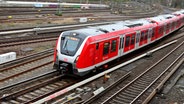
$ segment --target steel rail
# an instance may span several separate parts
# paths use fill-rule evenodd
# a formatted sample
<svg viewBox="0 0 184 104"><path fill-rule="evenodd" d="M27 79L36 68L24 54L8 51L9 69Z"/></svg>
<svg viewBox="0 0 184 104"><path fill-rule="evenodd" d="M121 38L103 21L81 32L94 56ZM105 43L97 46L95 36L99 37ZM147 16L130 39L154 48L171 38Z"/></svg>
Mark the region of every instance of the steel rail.
<svg viewBox="0 0 184 104"><path fill-rule="evenodd" d="M29 88L22 89L19 91L14 92L5 96L1 97L0 100L9 100L22 95L26 93L30 92L43 86L45 86L49 84L50 83L52 83L56 81L56 80L60 80L61 76L58 76L51 78L45 81L43 81L40 83L38 83L32 86L27 87Z"/></svg>
<svg viewBox="0 0 184 104"><path fill-rule="evenodd" d="M49 61L51 62L48 62L44 64L31 68L24 71L19 72L17 73L4 78L0 79L0 82L2 82L6 80L10 79L14 77L16 77L22 74L24 74L31 71L39 68L53 63L53 61Z"/></svg>
<svg viewBox="0 0 184 104"><path fill-rule="evenodd" d="M133 100L130 104L133 104L142 94L146 92L146 90L147 90L158 80L159 80L160 77L164 75L162 74L165 74L169 69L170 68L184 55L184 51L178 58L173 61L174 62L170 64L158 77L148 86Z"/></svg>
<svg viewBox="0 0 184 104"><path fill-rule="evenodd" d="M30 55L19 58L15 60L11 61L7 63L0 64L0 68L4 68L4 67L8 66L9 67L15 64L19 64L23 62L27 61L31 59L36 58L43 55L50 53L53 53L55 51L52 49L48 49L41 52L38 52ZM0 69L1 72L2 69Z"/></svg>
<svg viewBox="0 0 184 104"><path fill-rule="evenodd" d="M57 38L48 38L50 39L45 39L33 40L23 41L12 43L8 43L4 44L6 43L0 44L0 48L4 47L13 46L25 44L36 43L40 42L53 41L57 40Z"/></svg>
<svg viewBox="0 0 184 104"><path fill-rule="evenodd" d="M156 87L144 101L143 104L147 104L154 96L156 93L160 91L160 90L166 82L175 72L183 63L184 62L184 58L175 66L177 67L174 67L172 71L168 74L160 84Z"/></svg>
<svg viewBox="0 0 184 104"><path fill-rule="evenodd" d="M105 89L104 91L98 94L91 97L85 101L81 101L82 104L87 104L91 103L96 99L103 95L105 93L110 90L114 87L116 86L124 80L130 76L131 72L129 72L127 73L113 83L106 88Z"/></svg>
<svg viewBox="0 0 184 104"><path fill-rule="evenodd" d="M41 77L48 76L54 74L54 75L59 73L58 72L57 70L52 70L52 71L42 74L39 75L28 79L26 79L22 81L17 82L17 83L6 86L5 86L1 88L0 89L1 90L3 90L11 88L21 84L25 84L26 83L31 82L36 79L43 78Z"/></svg>
<svg viewBox="0 0 184 104"><path fill-rule="evenodd" d="M15 15L29 15L32 14L30 15L37 14L43 14L56 13L56 10L43 10L37 11L39 10L21 11L17 12L17 11L6 10L6 12L5 14L3 10L2 13L0 10L0 16L4 16ZM81 13L90 13L99 12L97 13L102 12L110 12L110 10L104 10L106 9L102 10L100 9L98 10L93 10L79 11L78 10L74 11L68 11L62 10L62 13L65 14L78 13L76 14Z"/></svg>
<svg viewBox="0 0 184 104"><path fill-rule="evenodd" d="M18 63L18 64L7 67L0 69L1 74L3 71L7 71L12 69L13 68L18 67L22 65L26 64L39 60L53 55L54 54L50 53L49 54L38 57L27 61L21 62L23 63Z"/></svg>
<svg viewBox="0 0 184 104"><path fill-rule="evenodd" d="M108 102L114 97L121 92L127 88L140 78L147 73L154 67L166 58L176 50L182 45L184 44L184 41L181 43L171 51L158 61L154 64L141 74L138 76L133 80L118 91L112 95L112 96L105 100L102 104L104 104ZM143 92L143 91L140 93L141 94L137 96L137 97L133 99L137 99L138 96L140 96ZM130 102L131 104L134 100L131 102Z"/></svg>
<svg viewBox="0 0 184 104"><path fill-rule="evenodd" d="M30 28L22 30L5 31L0 32L0 35L7 35L21 33L29 32L40 33L45 33L47 31L52 31L52 32L56 31L63 29L63 30L66 29L73 28L77 28L81 27L80 28L82 27L89 26L102 25L112 23L117 22L119 21L114 21L110 22L106 22L96 23L91 23L76 25L77 24L73 25L61 26L46 27ZM123 18L125 19L128 18L126 19L131 18L140 18L147 17L149 14L149 16L155 14L157 11L152 12L154 11L150 12L152 13L147 14L143 14L139 16L135 15L137 16L120 16L117 18L121 18L121 19ZM112 19L112 16L107 16L109 17L102 17L99 19L105 19L103 18L108 19ZM89 20L90 18L93 19L97 19L100 17L90 17Z"/></svg>
<svg viewBox="0 0 184 104"><path fill-rule="evenodd" d="M58 26L46 27L42 27L34 28L26 29L20 30L22 29L18 30L6 31L0 32L0 35L6 35L19 33L32 32L39 32L49 30L54 30L55 28L55 31L58 31L59 28L59 30L69 28L80 27L91 26L96 25L100 25L112 23L113 22L103 22L101 23L92 23L82 24L76 25L78 24L71 25L67 25L63 26L62 24L62 26Z"/></svg>

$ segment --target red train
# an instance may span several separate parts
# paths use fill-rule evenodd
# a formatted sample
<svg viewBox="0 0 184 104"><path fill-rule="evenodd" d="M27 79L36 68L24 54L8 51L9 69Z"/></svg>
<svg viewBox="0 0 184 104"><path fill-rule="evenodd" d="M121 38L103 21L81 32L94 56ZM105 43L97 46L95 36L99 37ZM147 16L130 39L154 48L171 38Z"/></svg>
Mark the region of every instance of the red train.
<svg viewBox="0 0 184 104"><path fill-rule="evenodd" d="M154 17L143 19L134 20L118 22L107 25L100 26L74 30L63 32L58 38L55 50L54 57L54 68L58 70L63 73L77 75L82 76L93 70L95 70L101 67L107 67L107 63L125 55L140 48L150 44L177 30L181 28L184 24L184 10L180 10L171 14L161 15Z"/></svg>

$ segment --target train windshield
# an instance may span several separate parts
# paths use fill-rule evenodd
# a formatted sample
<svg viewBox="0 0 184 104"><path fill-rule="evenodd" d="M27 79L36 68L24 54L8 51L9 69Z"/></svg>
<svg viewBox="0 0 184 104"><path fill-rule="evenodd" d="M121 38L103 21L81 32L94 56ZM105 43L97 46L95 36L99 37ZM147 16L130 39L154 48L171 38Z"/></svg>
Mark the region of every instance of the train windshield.
<svg viewBox="0 0 184 104"><path fill-rule="evenodd" d="M62 37L61 40L61 53L65 54L66 55L73 56L76 52L78 49L80 42L80 38L68 36L64 36L66 37Z"/></svg>

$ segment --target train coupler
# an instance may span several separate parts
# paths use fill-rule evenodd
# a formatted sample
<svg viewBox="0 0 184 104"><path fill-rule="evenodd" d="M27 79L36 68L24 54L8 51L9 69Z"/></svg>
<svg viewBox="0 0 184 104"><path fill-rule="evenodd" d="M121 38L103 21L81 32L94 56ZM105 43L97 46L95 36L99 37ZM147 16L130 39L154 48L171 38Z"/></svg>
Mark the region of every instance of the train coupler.
<svg viewBox="0 0 184 104"><path fill-rule="evenodd" d="M60 63L59 72L60 70L61 74L64 74L68 72L68 68L70 68L67 66L70 66L66 63L62 63L61 65Z"/></svg>

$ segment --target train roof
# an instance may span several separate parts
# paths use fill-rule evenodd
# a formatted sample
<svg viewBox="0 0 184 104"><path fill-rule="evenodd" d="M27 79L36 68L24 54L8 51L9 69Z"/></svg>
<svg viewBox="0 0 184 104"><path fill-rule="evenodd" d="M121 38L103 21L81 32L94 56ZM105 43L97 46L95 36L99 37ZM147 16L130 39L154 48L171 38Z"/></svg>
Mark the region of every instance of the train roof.
<svg viewBox="0 0 184 104"><path fill-rule="evenodd" d="M175 17L177 17L171 14L167 14L162 16L166 19L169 19Z"/></svg>
<svg viewBox="0 0 184 104"><path fill-rule="evenodd" d="M151 23L150 22L150 21L146 19L140 19L138 20L133 20L121 21L106 25L103 25L95 27L90 27L81 29L73 30L73 32L83 33L84 34L88 36L92 36L106 33L117 31L130 28L139 26L143 26Z"/></svg>
<svg viewBox="0 0 184 104"><path fill-rule="evenodd" d="M157 15L159 16L148 18L152 20L153 20L157 22L159 22L172 18L176 16L170 14L166 14L164 15Z"/></svg>
<svg viewBox="0 0 184 104"><path fill-rule="evenodd" d="M149 22L147 19L141 19L137 20L127 20L123 22L125 22L125 26L129 27L142 26L149 24L150 24L150 20Z"/></svg>
<svg viewBox="0 0 184 104"><path fill-rule="evenodd" d="M183 15L184 13L184 9L183 9L178 12L181 12Z"/></svg>
<svg viewBox="0 0 184 104"><path fill-rule="evenodd" d="M166 20L165 16L163 15L159 15L155 17L150 17L149 19L153 20L157 22L160 22Z"/></svg>
<svg viewBox="0 0 184 104"><path fill-rule="evenodd" d="M178 15L176 16L184 14L184 10L179 10L181 11L177 11L171 14Z"/></svg>
<svg viewBox="0 0 184 104"><path fill-rule="evenodd" d="M107 25L103 25L94 27L89 27L81 29L73 30L69 31L71 32L75 32L83 34L87 36L93 36L107 33L121 30L135 27L139 26L143 26L151 24L158 22L163 22L168 19L175 17L176 17L175 15L171 14L163 14L165 15L160 15L153 17L140 19L130 20L115 22ZM179 11L180 12L182 11L184 14L184 10L183 10Z"/></svg>

